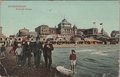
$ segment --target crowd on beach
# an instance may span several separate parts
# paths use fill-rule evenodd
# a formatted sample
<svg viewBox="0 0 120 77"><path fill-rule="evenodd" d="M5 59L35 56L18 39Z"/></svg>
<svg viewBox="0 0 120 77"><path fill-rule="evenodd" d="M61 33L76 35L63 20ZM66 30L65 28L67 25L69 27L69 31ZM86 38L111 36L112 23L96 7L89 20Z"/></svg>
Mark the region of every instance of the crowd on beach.
<svg viewBox="0 0 120 77"><path fill-rule="evenodd" d="M28 67L31 67L31 59L33 55L34 57L34 62L35 68L38 68L40 66L41 58L41 54L43 54L44 59L45 63L45 67L50 68L51 68L52 60L52 52L54 49L52 43L51 44L50 40L47 40L43 46L43 43L40 42L38 37L36 37L36 40L26 41L19 43L15 40L13 45L12 46L11 51L10 49L9 54L14 54L16 57L16 64L19 66L25 66L27 64ZM6 48L4 44L1 46L1 55L4 56L5 56L5 54Z"/></svg>
<svg viewBox="0 0 120 77"><path fill-rule="evenodd" d="M36 37L36 40L31 39L31 41L24 41L20 43L19 43L15 40L13 44L11 50L10 48L9 54L12 54L16 56L16 65L22 67L22 66L26 66L27 65L29 67L33 66L32 65L31 60L33 55L34 60L33 58L34 62L34 66L35 68L39 68L41 62L41 58L42 54L43 54L45 66L46 68L51 69L52 61L52 52L54 49L53 45L51 41L52 40L46 40L46 42L44 43L40 42L39 37ZM72 70L74 71L76 63L76 57L75 50L71 50L71 55L70 53L69 58L71 65L71 70ZM3 44L0 49L0 52L1 56L7 57L6 56L6 48L5 44Z"/></svg>

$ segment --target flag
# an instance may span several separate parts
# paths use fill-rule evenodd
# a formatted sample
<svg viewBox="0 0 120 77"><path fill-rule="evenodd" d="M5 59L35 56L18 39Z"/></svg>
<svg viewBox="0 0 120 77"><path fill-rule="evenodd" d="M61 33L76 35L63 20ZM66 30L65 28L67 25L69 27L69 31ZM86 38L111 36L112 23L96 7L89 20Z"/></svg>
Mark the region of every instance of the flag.
<svg viewBox="0 0 120 77"><path fill-rule="evenodd" d="M103 25L103 23L100 23L100 25Z"/></svg>

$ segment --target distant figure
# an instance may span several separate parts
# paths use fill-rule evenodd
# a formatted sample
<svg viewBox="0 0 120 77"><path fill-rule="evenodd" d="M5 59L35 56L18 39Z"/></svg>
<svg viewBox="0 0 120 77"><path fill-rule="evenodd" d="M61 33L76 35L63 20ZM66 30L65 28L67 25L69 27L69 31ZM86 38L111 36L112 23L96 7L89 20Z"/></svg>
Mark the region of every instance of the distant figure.
<svg viewBox="0 0 120 77"><path fill-rule="evenodd" d="M1 46L1 56L4 57L5 57L6 48L4 44Z"/></svg>
<svg viewBox="0 0 120 77"><path fill-rule="evenodd" d="M54 49L52 43L49 41L47 41L44 46L43 50L43 54L45 62L45 66L49 68L50 69L51 68L52 60L52 52Z"/></svg>
<svg viewBox="0 0 120 77"><path fill-rule="evenodd" d="M70 54L69 58L71 65L71 69L73 72L74 73L75 73L75 69L76 61L76 54L75 50L71 50L71 54Z"/></svg>
<svg viewBox="0 0 120 77"><path fill-rule="evenodd" d="M22 60L21 62L22 56L21 57L22 53L22 49L21 44L18 44L18 48L15 50L16 58L16 64L20 66L21 66L21 64Z"/></svg>

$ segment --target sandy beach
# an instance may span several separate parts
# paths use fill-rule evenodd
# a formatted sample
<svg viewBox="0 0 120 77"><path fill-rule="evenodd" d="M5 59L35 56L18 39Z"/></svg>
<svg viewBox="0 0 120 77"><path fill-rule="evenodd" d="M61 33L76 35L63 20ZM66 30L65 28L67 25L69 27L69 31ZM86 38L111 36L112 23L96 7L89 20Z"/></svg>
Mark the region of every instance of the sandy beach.
<svg viewBox="0 0 120 77"><path fill-rule="evenodd" d="M6 53L8 54L7 55L7 57L3 59L1 57L0 61L1 63L6 70L6 72L5 72L3 68L1 68L0 68L0 76L4 76L17 77L55 77L56 75L60 75L56 77L64 77L64 76L58 73L57 72L55 68L55 67L50 68L52 69L45 68L44 63L42 62L39 68L35 69L37 68L34 68L34 65L32 61L32 66L30 67L26 66L28 65L22 66L17 66L15 60L16 59L15 55L11 54ZM7 47L7 53L9 50L10 50L10 46L8 49ZM3 67L1 65L0 66L1 67ZM7 72L7 75L6 73Z"/></svg>

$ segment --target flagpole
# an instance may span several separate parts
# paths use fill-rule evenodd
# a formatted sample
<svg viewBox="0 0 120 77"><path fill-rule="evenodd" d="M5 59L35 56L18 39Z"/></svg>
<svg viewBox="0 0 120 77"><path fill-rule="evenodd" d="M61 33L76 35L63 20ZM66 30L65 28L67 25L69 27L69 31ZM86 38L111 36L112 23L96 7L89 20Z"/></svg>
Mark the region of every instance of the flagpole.
<svg viewBox="0 0 120 77"><path fill-rule="evenodd" d="M93 22L93 27L96 28L98 28L96 26L96 22Z"/></svg>
<svg viewBox="0 0 120 77"><path fill-rule="evenodd" d="M100 23L102 34L101 32L102 36L104 34L102 30L104 30L103 27L103 23Z"/></svg>
<svg viewBox="0 0 120 77"><path fill-rule="evenodd" d="M93 28L96 28L96 22L93 22ZM93 33L94 35L94 31L93 29Z"/></svg>

